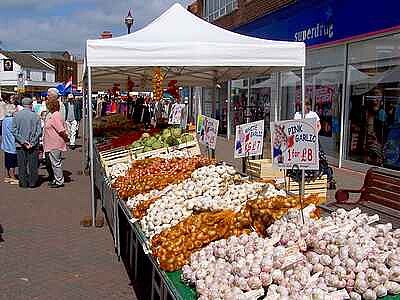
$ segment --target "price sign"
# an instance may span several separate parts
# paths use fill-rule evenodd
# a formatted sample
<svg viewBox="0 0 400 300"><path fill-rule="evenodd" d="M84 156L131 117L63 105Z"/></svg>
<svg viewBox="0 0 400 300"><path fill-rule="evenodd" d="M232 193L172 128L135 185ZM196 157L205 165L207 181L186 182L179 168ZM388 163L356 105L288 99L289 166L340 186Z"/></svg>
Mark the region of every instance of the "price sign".
<svg viewBox="0 0 400 300"><path fill-rule="evenodd" d="M264 126L264 120L261 120L236 126L235 144L235 148L234 157L237 158L247 157L259 155L263 154L263 148Z"/></svg>
<svg viewBox="0 0 400 300"><path fill-rule="evenodd" d="M203 144L207 146L212 149L215 149L217 136L218 134L219 120L214 119L203 115L198 115L197 124L197 129L196 131L198 135L199 133L199 143Z"/></svg>
<svg viewBox="0 0 400 300"><path fill-rule="evenodd" d="M184 114L183 112L185 108L185 104L179 104L177 103L173 105L170 113L169 116L168 124L173 125L180 125L182 121L182 117Z"/></svg>
<svg viewBox="0 0 400 300"><path fill-rule="evenodd" d="M273 159L273 166L282 169L292 169L296 164L300 169L309 170L319 170L319 149L317 123L317 119L307 118L309 119L290 120L271 123L271 151Z"/></svg>

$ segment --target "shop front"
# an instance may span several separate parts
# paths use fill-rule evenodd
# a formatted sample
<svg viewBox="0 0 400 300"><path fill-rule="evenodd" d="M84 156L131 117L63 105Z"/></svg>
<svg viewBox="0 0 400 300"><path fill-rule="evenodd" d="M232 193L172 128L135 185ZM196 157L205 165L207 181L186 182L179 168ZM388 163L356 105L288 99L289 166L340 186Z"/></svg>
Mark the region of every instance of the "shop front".
<svg viewBox="0 0 400 300"><path fill-rule="evenodd" d="M233 30L248 35L269 39L302 41L307 44L306 75L306 97L320 117L322 128L320 134L321 143L331 162L337 165L364 170L371 165L400 170L400 20L397 13L399 5L397 1L385 1L380 5L367 3L358 0L344 1L321 0L317 1L311 0L305 1L299 0L294 4L281 9ZM281 72L259 82L254 77L251 81L249 99L262 99L268 107L269 118L288 119L293 118L295 112L300 110L301 82L301 69L293 69L286 72ZM274 109L275 102L281 109Z"/></svg>

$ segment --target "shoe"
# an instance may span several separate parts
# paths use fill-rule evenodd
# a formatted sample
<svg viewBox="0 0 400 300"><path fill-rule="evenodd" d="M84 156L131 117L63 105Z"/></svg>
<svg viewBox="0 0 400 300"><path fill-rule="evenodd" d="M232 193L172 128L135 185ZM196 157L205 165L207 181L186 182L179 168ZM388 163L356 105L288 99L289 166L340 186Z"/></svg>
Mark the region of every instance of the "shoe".
<svg viewBox="0 0 400 300"><path fill-rule="evenodd" d="M9 183L12 179L13 178L7 177L4 178L4 183Z"/></svg>
<svg viewBox="0 0 400 300"><path fill-rule="evenodd" d="M55 184L54 181L49 181L47 185L48 185L49 188L50 186Z"/></svg>
<svg viewBox="0 0 400 300"><path fill-rule="evenodd" d="M12 185L16 185L19 184L19 181L16 179L9 178L11 179L7 182Z"/></svg>
<svg viewBox="0 0 400 300"><path fill-rule="evenodd" d="M49 184L49 188L59 188L64 187L64 184L58 185L60 184L53 183L51 184Z"/></svg>
<svg viewBox="0 0 400 300"><path fill-rule="evenodd" d="M68 147L72 150L75 150L76 148L76 146L75 145L71 145Z"/></svg>

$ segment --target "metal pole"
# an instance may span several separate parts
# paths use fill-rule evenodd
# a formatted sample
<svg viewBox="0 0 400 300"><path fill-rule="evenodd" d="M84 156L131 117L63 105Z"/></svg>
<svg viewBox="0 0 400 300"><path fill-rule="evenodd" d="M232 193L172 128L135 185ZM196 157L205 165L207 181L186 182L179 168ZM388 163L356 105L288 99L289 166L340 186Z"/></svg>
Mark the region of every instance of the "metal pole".
<svg viewBox="0 0 400 300"><path fill-rule="evenodd" d="M245 110L246 116L246 123L249 123L250 122L250 118L248 114L247 115L247 110L250 105L250 101L251 87L251 79L252 78L248 77L248 94L246 106Z"/></svg>
<svg viewBox="0 0 400 300"><path fill-rule="evenodd" d="M95 196L94 189L94 155L93 142L94 144L93 137L93 128L92 117L93 119L92 110L92 91L91 72L91 68L89 65L88 70L88 104L89 136L89 145L90 167L90 176L91 194L92 216L92 226L95 226L96 210Z"/></svg>
<svg viewBox="0 0 400 300"><path fill-rule="evenodd" d="M81 128L83 129L82 134L82 175L84 175L87 160L86 159L86 122L86 110L85 105L86 107L86 101L85 99L87 95L87 93L85 93L85 88L83 88L82 91L82 124Z"/></svg>
<svg viewBox="0 0 400 300"><path fill-rule="evenodd" d="M188 118L190 121L193 116L193 101L192 86L189 86L189 90L188 103Z"/></svg>
<svg viewBox="0 0 400 300"><path fill-rule="evenodd" d="M227 106L227 140L230 140L231 134L231 82L229 79L228 84L228 89Z"/></svg>
<svg viewBox="0 0 400 300"><path fill-rule="evenodd" d="M346 44L344 48L344 58L345 56L344 65L344 75L343 82L342 95L340 111L341 111L340 132L339 154L339 156L338 167L341 168L342 166L345 143L344 130L346 126L345 125L345 109L347 94L347 83L349 79L348 68L347 60L348 58L348 44Z"/></svg>
<svg viewBox="0 0 400 300"><path fill-rule="evenodd" d="M274 102L274 122L278 122L276 121L280 120L280 115L278 118L278 112L279 112L278 108L280 105L280 98L281 100L280 91L281 73L279 72L277 72L276 77L276 87L277 91L276 95L276 99ZM273 102L272 98L270 102L272 105L272 100ZM271 113L271 108L270 110L270 115Z"/></svg>
<svg viewBox="0 0 400 300"><path fill-rule="evenodd" d="M303 222L304 225L304 213L303 215L304 204L303 204L305 185L305 174L304 169L302 169L301 174L301 181L300 196L301 214ZM302 79L301 77L302 83L301 81L302 89L302 118L305 118L305 69L303 66L301 71L302 75Z"/></svg>

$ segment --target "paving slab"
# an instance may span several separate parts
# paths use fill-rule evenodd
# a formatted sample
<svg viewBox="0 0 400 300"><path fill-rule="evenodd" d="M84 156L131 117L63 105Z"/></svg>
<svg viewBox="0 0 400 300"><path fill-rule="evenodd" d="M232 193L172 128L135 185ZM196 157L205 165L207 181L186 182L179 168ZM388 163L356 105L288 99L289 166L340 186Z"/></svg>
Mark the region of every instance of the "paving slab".
<svg viewBox="0 0 400 300"><path fill-rule="evenodd" d="M90 192L89 177L78 175L81 165L82 154L80 149L65 152L64 169L70 179L62 189L49 189L46 182L42 183L40 187L33 189L22 189L17 186L3 183L3 173L1 174L0 191L0 223L5 231L2 235L4 242L0 242L0 299L14 300L41 299L39 300L61 299L136 299L135 295L122 262L118 261L113 245L112 237L108 227L98 228L80 228L80 220L86 215L90 215ZM0 153L0 167L3 171L4 161L4 154ZM46 176L45 169L40 169L40 175Z"/></svg>

